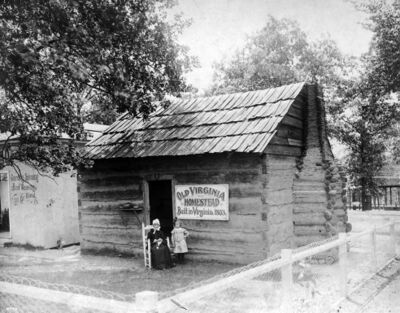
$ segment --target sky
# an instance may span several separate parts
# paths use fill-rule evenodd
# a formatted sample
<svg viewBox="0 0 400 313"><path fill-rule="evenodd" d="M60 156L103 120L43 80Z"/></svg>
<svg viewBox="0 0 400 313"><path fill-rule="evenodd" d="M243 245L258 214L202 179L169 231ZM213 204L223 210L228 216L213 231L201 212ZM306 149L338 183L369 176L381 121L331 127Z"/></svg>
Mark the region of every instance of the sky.
<svg viewBox="0 0 400 313"><path fill-rule="evenodd" d="M187 80L201 91L206 89L212 83L213 63L228 57L245 42L246 35L254 33L263 27L269 14L277 18L290 18L296 20L311 39L325 38L329 37L337 42L340 49L345 53L357 56L367 51L372 34L364 28L361 23L365 21L365 15L355 9L349 1L343 0L179 0L178 6L174 8L174 13L182 12L184 17L192 19L192 25L186 29L179 39L181 43L188 46L191 54L197 56L200 63L198 68L187 74Z"/></svg>

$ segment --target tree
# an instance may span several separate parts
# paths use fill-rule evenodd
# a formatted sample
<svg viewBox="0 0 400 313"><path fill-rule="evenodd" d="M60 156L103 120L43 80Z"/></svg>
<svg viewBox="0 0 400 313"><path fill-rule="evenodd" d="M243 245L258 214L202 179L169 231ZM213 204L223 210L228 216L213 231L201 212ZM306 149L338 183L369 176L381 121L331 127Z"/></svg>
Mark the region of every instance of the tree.
<svg viewBox="0 0 400 313"><path fill-rule="evenodd" d="M388 121L388 132L389 136L386 145L386 150L388 150L392 161L400 162L400 111L399 107L400 79L400 0L389 1L381 0L370 1L360 3L360 7L369 14L370 23L366 25L373 32L373 36L371 46L371 51L366 62L369 69L368 76L367 86L374 94L374 98L389 98L394 105L390 109L393 117Z"/></svg>
<svg viewBox="0 0 400 313"><path fill-rule="evenodd" d="M342 54L334 41L327 39L315 42L310 41L296 22L288 19L276 19L270 16L267 20L265 26L257 33L249 37L244 46L237 51L230 60L220 62L215 65L214 83L210 92L217 93L263 89L301 81L310 81L317 82L326 87L337 86L336 82L344 75L351 59Z"/></svg>
<svg viewBox="0 0 400 313"><path fill-rule="evenodd" d="M332 130L334 136L348 148L349 154L346 160L347 170L349 174L352 184L361 188L361 204L363 211L370 208L370 196L378 196L379 192L378 187L374 178L385 163L385 152L389 150L388 144L393 132L393 123L397 114L397 103L392 99L387 97L383 97L377 100L364 82L366 77L362 77L359 82L355 82L352 88L348 90L346 97L343 98L343 105L340 111L335 116L336 122Z"/></svg>
<svg viewBox="0 0 400 313"><path fill-rule="evenodd" d="M369 22L367 26L373 33L370 51L362 57L361 62L362 66L359 77L346 91L342 107L337 112L335 133L336 137L348 146L351 152L347 161L349 172L353 182L361 187L361 201L363 210L368 207L368 195L376 196L379 192L374 178L386 162L392 162L400 157L398 145L399 141L399 127L400 110L398 104L398 93L400 89L400 28L400 1L396 0L389 3L383 0L356 2L357 7L369 15Z"/></svg>
<svg viewBox="0 0 400 313"><path fill-rule="evenodd" d="M82 120L112 122L117 113L125 112L146 118L155 109L154 100L161 100L166 93L173 94L185 89L185 84L181 74L190 67L191 59L187 56L186 48L176 43L176 36L186 24L180 17L170 23L166 11L173 5L172 1L154 0L98 0L94 1L78 0L53 0L15 1L4 1L0 7L0 86L4 90L0 103L0 132L19 136L19 144L13 154L1 156L0 166L15 165L17 160L27 162L42 170L51 167L56 174L67 169L70 165L77 166L84 161L73 144L62 144L59 139L61 133L79 139L82 133ZM105 109L111 117L101 113Z"/></svg>
<svg viewBox="0 0 400 313"><path fill-rule="evenodd" d="M368 56L367 62L369 70L367 75L369 87L373 89L374 94L378 97L391 93L400 91L400 1L398 0L389 1L383 0L368 1L359 3L358 7L366 12L369 16L369 22L366 26L373 32L373 36L371 46L371 50Z"/></svg>

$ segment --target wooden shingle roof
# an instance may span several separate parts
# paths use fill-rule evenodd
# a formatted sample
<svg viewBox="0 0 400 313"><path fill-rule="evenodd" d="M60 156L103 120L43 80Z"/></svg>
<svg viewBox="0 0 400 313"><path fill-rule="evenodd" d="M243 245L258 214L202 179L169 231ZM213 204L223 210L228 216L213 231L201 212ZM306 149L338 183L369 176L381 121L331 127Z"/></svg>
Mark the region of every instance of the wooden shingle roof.
<svg viewBox="0 0 400 313"><path fill-rule="evenodd" d="M133 118L127 114L123 115L97 138L86 145L86 156L95 159L126 158L185 155L228 152L233 151L237 152L262 153L274 135L279 124L305 85L304 83L298 83L275 88L239 93L189 99L174 99L168 108L156 110L146 121L140 118Z"/></svg>

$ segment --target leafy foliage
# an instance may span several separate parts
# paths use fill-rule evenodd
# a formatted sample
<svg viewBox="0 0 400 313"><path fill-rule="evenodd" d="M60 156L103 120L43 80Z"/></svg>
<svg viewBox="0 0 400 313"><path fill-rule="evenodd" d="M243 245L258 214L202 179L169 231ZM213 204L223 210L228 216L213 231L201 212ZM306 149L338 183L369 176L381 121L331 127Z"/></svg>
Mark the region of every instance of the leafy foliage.
<svg viewBox="0 0 400 313"><path fill-rule="evenodd" d="M378 97L392 92L400 92L400 0L388 1L380 0L369 1L360 3L360 7L369 14L369 20L368 27L374 33L371 46L371 52L367 60L369 69L368 76L368 81L369 87L374 89L374 92Z"/></svg>
<svg viewBox="0 0 400 313"><path fill-rule="evenodd" d="M379 192L374 178L386 162L392 162L400 156L398 147L399 139L399 127L400 109L398 103L398 93L400 89L400 78L399 74L400 60L400 4L398 0L389 3L383 0L356 2L357 6L369 15L369 22L367 26L373 33L373 38L369 52L362 57L359 77L351 83L343 94L343 104L336 113L335 135L350 148L350 154L348 160L349 172L354 184L361 186L363 208L365 208L367 194L375 195Z"/></svg>
<svg viewBox="0 0 400 313"><path fill-rule="evenodd" d="M366 204L366 195L377 195L379 191L374 178L379 172L386 160L386 156L385 152L388 151L388 143L392 135L392 124L396 117L397 108L397 103L391 99L386 97L376 100L371 95L371 89L365 89L365 85L360 85L356 84L349 92L344 100L342 113L336 115L336 122L333 128L333 132L336 138L346 145L350 152L346 162L350 178L355 186L361 186L363 208Z"/></svg>
<svg viewBox="0 0 400 313"><path fill-rule="evenodd" d="M176 44L176 36L186 24L178 17L172 22L168 22L167 9L173 5L172 1L152 0L98 0L94 1L76 0L35 0L31 1L3 1L0 11L0 85L4 91L0 104L0 132L19 136L19 144L10 157L2 159L2 166L19 161L29 161L42 169L51 166L56 174L66 169L69 164L76 166L83 162L78 152L71 143L66 145L59 140L61 133L80 140L82 132L82 120L111 123L118 113L127 111L133 115L146 117L155 109L153 101L162 99L166 93L175 93L185 89L182 73L190 67L191 59L187 56L185 47Z"/></svg>
<svg viewBox="0 0 400 313"><path fill-rule="evenodd" d="M265 25L258 33L249 37L245 45L234 54L231 60L223 61L215 65L215 71L214 84L210 93L220 93L263 89L301 81L309 81L318 82L325 86L334 86L336 81L345 74L346 66L351 61L340 52L334 41L327 39L316 42L310 41L296 22L288 19L279 20L269 16Z"/></svg>
<svg viewBox="0 0 400 313"><path fill-rule="evenodd" d="M386 98L391 99L391 105L388 109L391 115L390 117L383 116L384 122L387 126L388 139L385 144L386 149L389 153L391 161L400 162L400 112L399 103L400 81L400 0L389 1L376 0L364 2L362 7L369 13L370 19L369 27L374 33L371 47L371 51L366 62L369 69L367 76L367 88L370 89L376 99Z"/></svg>

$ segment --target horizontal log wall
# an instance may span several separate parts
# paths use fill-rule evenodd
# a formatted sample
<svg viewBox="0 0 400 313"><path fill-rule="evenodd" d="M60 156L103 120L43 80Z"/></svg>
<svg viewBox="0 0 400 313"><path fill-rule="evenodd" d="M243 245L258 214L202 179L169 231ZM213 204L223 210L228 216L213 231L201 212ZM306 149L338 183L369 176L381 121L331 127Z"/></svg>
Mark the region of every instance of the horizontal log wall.
<svg viewBox="0 0 400 313"><path fill-rule="evenodd" d="M266 212L267 218L265 225L266 229L266 235L268 242L269 255L274 255L284 248L291 248L293 244L293 210L294 206L293 189L293 182L296 171L296 161L298 158L294 156L285 156L267 155L266 160L266 182L264 190L264 200L263 210Z"/></svg>
<svg viewBox="0 0 400 313"><path fill-rule="evenodd" d="M138 255L142 254L141 231L141 221L145 219L147 212L138 210L136 215L126 208L144 208L143 181L156 179L165 175L173 177L175 184L229 184L229 221L184 220L184 227L190 231L188 242L191 257L244 263L266 257L268 250L267 246L260 248L260 242L267 242L266 234L261 228L262 216L262 159L260 155L238 154L220 154L220 155L165 158L153 158L130 160L101 160L96 162L94 168L81 173L79 181L80 207L80 219L82 239L82 250L87 251L115 250L119 253Z"/></svg>
<svg viewBox="0 0 400 313"><path fill-rule="evenodd" d="M266 165L265 178L265 182L263 186L264 197L263 211L267 217L265 224L268 250L269 256L278 253L281 249L293 247L294 242L293 213L295 208L294 203L295 199L293 189L295 176L298 170L296 166L302 155L304 149L305 125L306 109L305 111L306 94L301 94L292 105L288 113L282 121L278 128L276 133L266 150L265 167Z"/></svg>
<svg viewBox="0 0 400 313"><path fill-rule="evenodd" d="M317 240L321 240L325 238L329 235L326 230L325 225L326 220L324 214L328 205L328 200L325 188L325 171L323 167L323 153L321 143L321 129L319 128L320 118L316 108L315 94L311 88L308 98L308 104L306 101L308 115L307 122L306 149L304 158L301 160L300 171L299 175L294 184L294 189L295 207L293 224L294 222L295 245L299 246L307 244Z"/></svg>

